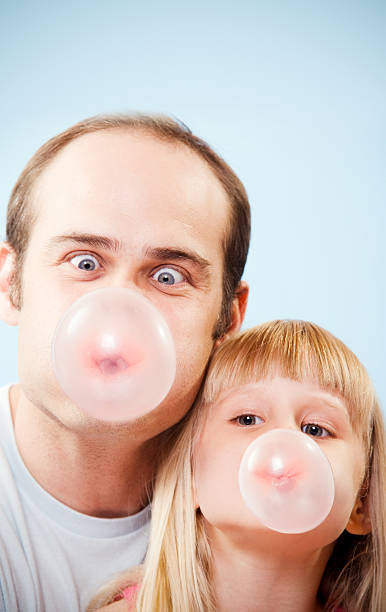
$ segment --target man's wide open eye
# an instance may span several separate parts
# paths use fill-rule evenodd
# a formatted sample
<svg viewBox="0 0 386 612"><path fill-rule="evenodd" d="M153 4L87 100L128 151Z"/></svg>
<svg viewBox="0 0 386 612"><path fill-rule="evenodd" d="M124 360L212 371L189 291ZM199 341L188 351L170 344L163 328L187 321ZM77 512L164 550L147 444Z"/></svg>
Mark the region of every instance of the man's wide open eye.
<svg viewBox="0 0 386 612"><path fill-rule="evenodd" d="M98 260L94 256L90 255L76 255L70 259L70 263L75 267L83 271L94 271L100 267Z"/></svg>
<svg viewBox="0 0 386 612"><path fill-rule="evenodd" d="M186 279L183 274L173 268L165 267L157 270L152 276L152 278L162 285L171 286L182 282Z"/></svg>

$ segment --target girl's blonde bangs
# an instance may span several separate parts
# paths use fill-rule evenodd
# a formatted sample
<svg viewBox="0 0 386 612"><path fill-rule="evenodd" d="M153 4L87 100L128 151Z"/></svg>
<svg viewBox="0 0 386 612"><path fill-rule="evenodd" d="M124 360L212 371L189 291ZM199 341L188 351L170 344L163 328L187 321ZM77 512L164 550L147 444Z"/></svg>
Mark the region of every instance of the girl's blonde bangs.
<svg viewBox="0 0 386 612"><path fill-rule="evenodd" d="M309 377L317 380L321 388L338 394L345 400L351 416L354 429L361 432L368 438L371 427L371 420L376 398L372 384L364 367L353 353L338 339L329 332L312 323L298 320L277 320L262 324L228 339L217 349L209 367L206 383L202 399L205 404L213 403L223 389L227 389L277 375L299 381Z"/></svg>

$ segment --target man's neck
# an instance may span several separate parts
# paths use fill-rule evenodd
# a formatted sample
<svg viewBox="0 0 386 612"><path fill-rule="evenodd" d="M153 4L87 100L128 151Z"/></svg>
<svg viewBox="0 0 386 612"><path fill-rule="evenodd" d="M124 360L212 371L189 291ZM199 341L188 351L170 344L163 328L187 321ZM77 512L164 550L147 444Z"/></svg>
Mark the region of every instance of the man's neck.
<svg viewBox="0 0 386 612"><path fill-rule="evenodd" d="M284 555L269 554L268 550L261 551L254 549L235 549L234 545L220 534L210 531L212 552L214 585L218 612L233 612L238 609L244 612L319 612L323 609L317 598L318 588L331 551L331 547L306 555Z"/></svg>
<svg viewBox="0 0 386 612"><path fill-rule="evenodd" d="M157 463L157 453L159 442L155 439L149 441L136 439L135 435L128 435L126 430L113 429L104 431L102 427L100 432L74 431L64 427L57 421L34 406L28 401L19 387L12 387L10 396L16 442L25 466L37 482L51 495L66 505L82 513L105 518L128 516L139 511L148 503L148 495L154 474L154 467Z"/></svg>

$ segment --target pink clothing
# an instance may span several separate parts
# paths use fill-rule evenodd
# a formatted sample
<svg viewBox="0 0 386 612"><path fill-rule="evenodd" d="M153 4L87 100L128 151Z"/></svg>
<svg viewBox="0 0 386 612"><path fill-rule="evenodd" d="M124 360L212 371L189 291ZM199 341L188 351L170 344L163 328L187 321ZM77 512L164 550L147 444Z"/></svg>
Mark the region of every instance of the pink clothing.
<svg viewBox="0 0 386 612"><path fill-rule="evenodd" d="M138 585L132 585L126 588L122 591L122 599L126 599L126 600L131 602L134 601L136 595L139 589L140 585L136 584Z"/></svg>
<svg viewBox="0 0 386 612"><path fill-rule="evenodd" d="M133 602L135 599L135 597L138 592L140 586L139 584L137 585L132 585L124 589L121 594L121 599L125 599L130 602ZM335 608L335 612L345 612L344 608Z"/></svg>

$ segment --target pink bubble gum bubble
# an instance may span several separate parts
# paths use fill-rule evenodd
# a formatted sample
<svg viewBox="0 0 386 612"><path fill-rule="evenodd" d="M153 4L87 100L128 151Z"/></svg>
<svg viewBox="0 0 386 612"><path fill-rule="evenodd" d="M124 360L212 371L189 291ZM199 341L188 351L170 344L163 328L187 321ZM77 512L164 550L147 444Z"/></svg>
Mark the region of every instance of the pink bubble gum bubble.
<svg viewBox="0 0 386 612"><path fill-rule="evenodd" d="M149 300L136 292L123 288L102 288L86 294L73 303L57 326L52 344L52 358L55 375L64 392L82 411L94 418L111 422L132 420L154 409L165 398L173 383L176 369L176 358L173 340L169 329L162 316Z"/></svg>
<svg viewBox="0 0 386 612"><path fill-rule="evenodd" d="M265 526L275 531L294 534L309 531L322 523L330 512L334 498L334 482L332 470L329 461L316 442L304 433L282 429L276 429L260 436L249 445L244 454L240 465L239 476L240 491L246 505Z"/></svg>

